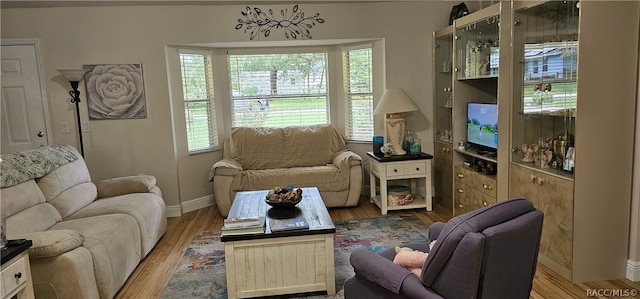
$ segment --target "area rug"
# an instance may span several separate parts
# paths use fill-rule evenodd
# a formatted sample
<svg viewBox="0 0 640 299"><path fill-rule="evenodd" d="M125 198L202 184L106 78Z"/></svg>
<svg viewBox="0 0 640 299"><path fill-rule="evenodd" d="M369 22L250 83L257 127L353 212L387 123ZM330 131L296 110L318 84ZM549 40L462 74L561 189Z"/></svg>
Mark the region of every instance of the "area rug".
<svg viewBox="0 0 640 299"><path fill-rule="evenodd" d="M393 215L374 218L334 221L336 228L336 234L334 242L335 258L336 288L337 292L336 296L328 296L324 293L313 293L288 296L278 296L278 298L343 298L343 282L354 274L353 269L349 262L349 256L352 251L359 249L369 250L376 253L388 248L400 245L409 242L428 242L427 226L413 215ZM177 298L227 298L225 269L224 246L220 239L220 231L203 231L196 234L187 249L164 291L162 298L170 299Z"/></svg>

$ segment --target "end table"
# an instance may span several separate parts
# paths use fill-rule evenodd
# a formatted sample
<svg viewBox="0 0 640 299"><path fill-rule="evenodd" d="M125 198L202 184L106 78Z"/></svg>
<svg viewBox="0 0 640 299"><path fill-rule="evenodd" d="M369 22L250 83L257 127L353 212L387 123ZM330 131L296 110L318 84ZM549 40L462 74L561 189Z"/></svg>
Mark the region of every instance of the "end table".
<svg viewBox="0 0 640 299"><path fill-rule="evenodd" d="M19 245L12 246L8 246L7 249L2 250L2 255L1 278L0 298L9 298L28 299L35 298L27 249L32 246L32 240L25 240L27 241Z"/></svg>
<svg viewBox="0 0 640 299"><path fill-rule="evenodd" d="M382 215L386 215L389 210L424 208L428 211L432 210L432 156L422 152L420 156L406 155L384 157L374 155L372 151L367 153L370 159L370 186L371 202L375 203L381 210ZM388 205L387 190L387 185L390 180L410 179L411 185L411 193L414 199L412 203L404 205ZM419 195L416 189L416 179L424 179L425 183L425 198ZM380 190L378 195L377 187L377 177L380 182Z"/></svg>

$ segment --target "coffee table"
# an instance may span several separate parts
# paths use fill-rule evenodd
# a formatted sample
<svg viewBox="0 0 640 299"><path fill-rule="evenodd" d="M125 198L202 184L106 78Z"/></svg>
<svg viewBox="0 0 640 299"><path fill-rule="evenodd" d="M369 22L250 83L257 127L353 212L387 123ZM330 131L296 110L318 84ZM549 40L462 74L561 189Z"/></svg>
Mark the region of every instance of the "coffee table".
<svg viewBox="0 0 640 299"><path fill-rule="evenodd" d="M335 284L334 245L335 227L317 188L303 188L303 199L294 209L276 209L266 204L265 199L268 191L250 191L237 193L230 210L228 217L245 217L257 215L267 215L265 234L249 235L232 235L223 233L220 241L224 241L228 298L244 298L321 291L326 291L328 295L336 295ZM269 218L284 219L303 215L309 224L309 229L275 232L271 232L269 225Z"/></svg>

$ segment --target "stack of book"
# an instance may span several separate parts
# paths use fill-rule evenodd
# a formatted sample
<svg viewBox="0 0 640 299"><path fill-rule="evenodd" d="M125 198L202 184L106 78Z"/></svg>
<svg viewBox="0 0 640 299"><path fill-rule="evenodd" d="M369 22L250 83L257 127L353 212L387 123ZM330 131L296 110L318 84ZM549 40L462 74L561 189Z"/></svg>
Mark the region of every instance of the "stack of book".
<svg viewBox="0 0 640 299"><path fill-rule="evenodd" d="M309 224L304 217L294 217L296 218L282 219L269 219L270 223L269 223L271 231L274 232L297 230L309 229Z"/></svg>
<svg viewBox="0 0 640 299"><path fill-rule="evenodd" d="M224 234L229 235L254 234L263 234L265 225L265 217L253 216L255 217L232 218L228 218L224 220L224 225L222 229Z"/></svg>

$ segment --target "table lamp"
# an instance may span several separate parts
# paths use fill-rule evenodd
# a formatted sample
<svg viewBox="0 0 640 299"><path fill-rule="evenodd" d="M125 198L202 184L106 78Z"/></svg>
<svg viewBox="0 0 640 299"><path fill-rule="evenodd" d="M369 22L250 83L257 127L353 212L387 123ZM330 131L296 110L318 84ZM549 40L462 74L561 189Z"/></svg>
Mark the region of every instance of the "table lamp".
<svg viewBox="0 0 640 299"><path fill-rule="evenodd" d="M386 116L385 120L386 140L387 143L391 143L393 147L393 151L392 155L405 155L406 151L402 147L406 125L406 121L401 114L403 112L416 111L420 109L411 99L402 88L390 88L385 90L373 113L375 115L385 114Z"/></svg>

